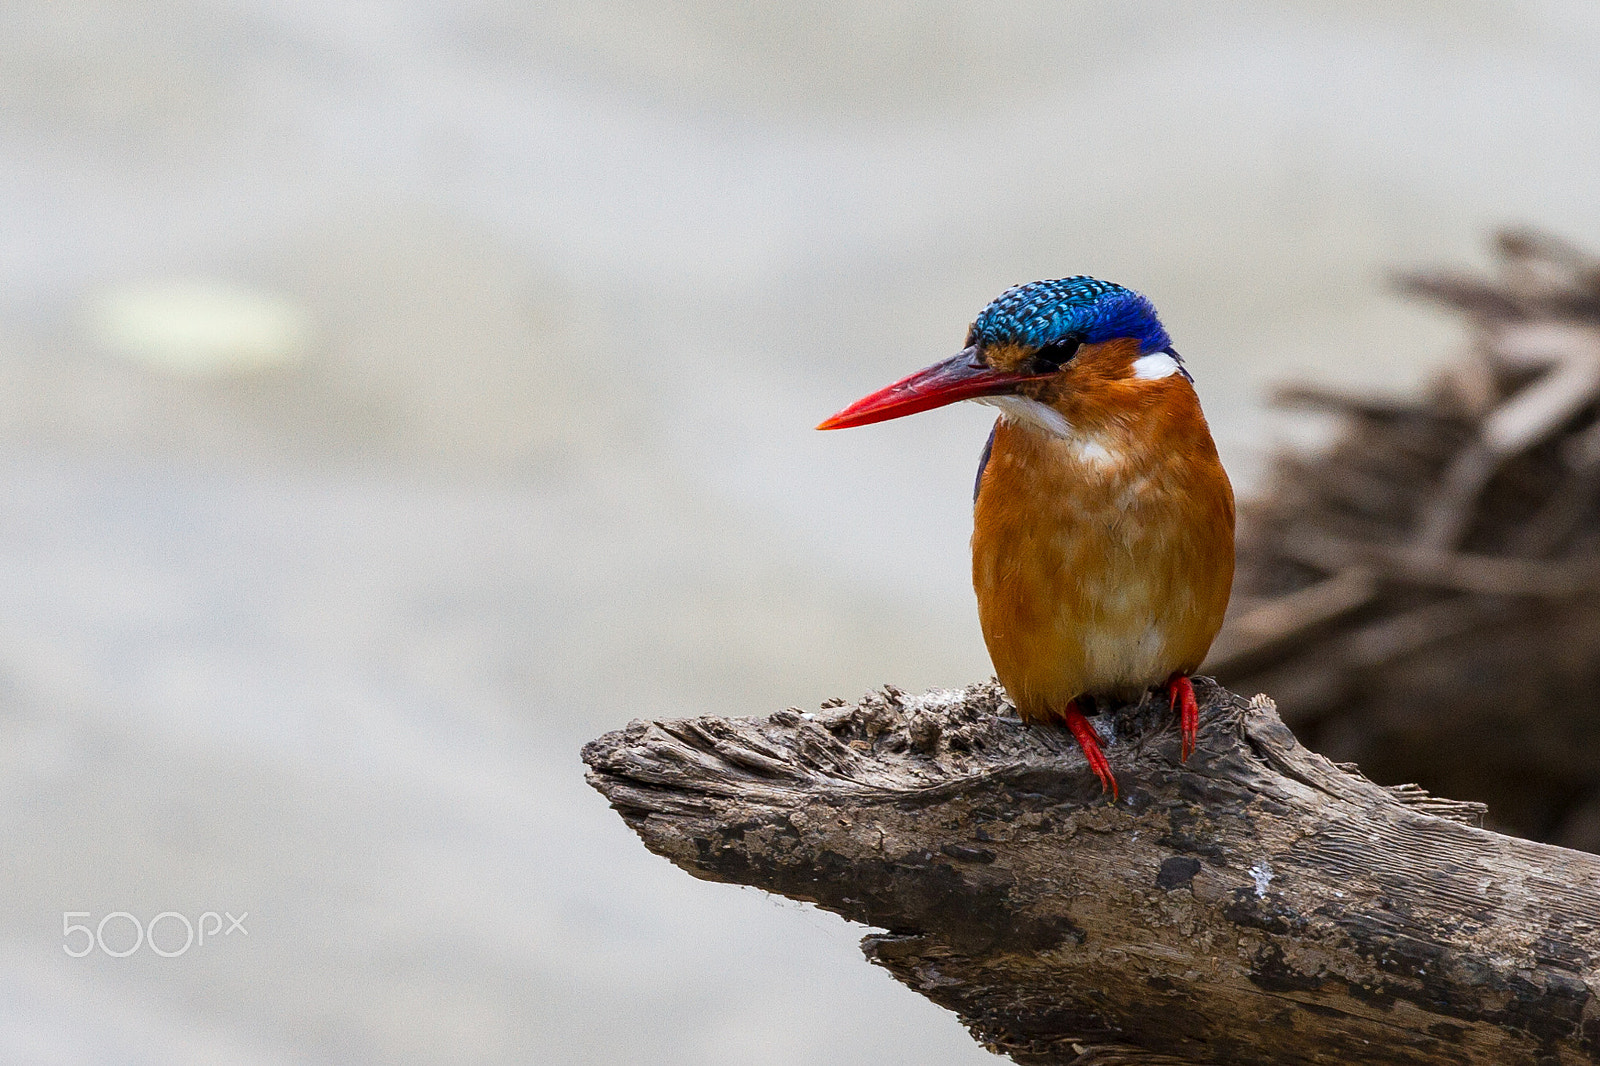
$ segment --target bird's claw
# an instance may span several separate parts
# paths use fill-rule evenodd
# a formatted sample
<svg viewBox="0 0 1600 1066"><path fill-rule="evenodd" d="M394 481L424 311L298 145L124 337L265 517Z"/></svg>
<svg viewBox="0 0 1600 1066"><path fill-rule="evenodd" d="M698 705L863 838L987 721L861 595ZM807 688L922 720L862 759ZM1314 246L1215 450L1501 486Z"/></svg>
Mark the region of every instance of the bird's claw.
<svg viewBox="0 0 1600 1066"><path fill-rule="evenodd" d="M1181 738L1181 761L1186 761L1196 747L1199 721L1198 705L1191 679L1186 676L1180 675L1170 679L1166 686L1169 694L1169 706L1178 712Z"/></svg>
<svg viewBox="0 0 1600 1066"><path fill-rule="evenodd" d="M1118 787L1109 763L1100 746L1096 732L1086 717L1079 710L1074 700L1067 708L1063 715L1064 722L1072 733L1084 754L1089 766L1100 780L1103 792L1110 792L1114 802L1118 797Z"/></svg>

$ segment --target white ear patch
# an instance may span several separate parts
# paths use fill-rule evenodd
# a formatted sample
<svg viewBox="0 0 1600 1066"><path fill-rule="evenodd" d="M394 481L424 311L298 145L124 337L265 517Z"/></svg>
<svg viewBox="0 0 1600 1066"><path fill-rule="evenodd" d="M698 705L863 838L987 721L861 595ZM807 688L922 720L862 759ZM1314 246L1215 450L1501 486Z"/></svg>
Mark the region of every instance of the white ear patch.
<svg viewBox="0 0 1600 1066"><path fill-rule="evenodd" d="M1138 379L1147 380L1158 380L1180 372L1181 368L1177 360L1168 352L1157 352L1139 358L1132 363L1133 376Z"/></svg>

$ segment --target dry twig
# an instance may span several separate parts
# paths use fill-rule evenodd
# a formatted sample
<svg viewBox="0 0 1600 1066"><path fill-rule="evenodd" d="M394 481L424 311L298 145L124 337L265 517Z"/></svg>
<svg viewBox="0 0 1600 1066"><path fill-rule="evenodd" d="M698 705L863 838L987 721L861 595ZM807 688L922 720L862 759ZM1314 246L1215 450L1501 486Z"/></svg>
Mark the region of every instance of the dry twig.
<svg viewBox="0 0 1600 1066"><path fill-rule="evenodd" d="M1286 716L1314 746L1360 762L1369 772L1419 779L1433 788L1488 800L1497 822L1527 834L1600 850L1600 826L1591 818L1569 828L1568 813L1600 802L1600 696L1593 680L1600 658L1600 399L1600 261L1546 234L1518 231L1499 236L1500 274L1488 280L1436 273L1408 275L1401 286L1465 314L1474 337L1465 354L1424 400L1345 395L1305 385L1279 390L1279 401L1342 414L1347 428L1322 455L1284 460L1274 486L1244 511L1234 610L1207 666L1230 684L1275 692ZM1588 756L1577 773L1536 760L1529 717L1557 707L1569 718L1545 729L1581 745ZM1434 720L1424 726L1418 703L1430 708ZM1555 699L1529 700L1532 687Z"/></svg>

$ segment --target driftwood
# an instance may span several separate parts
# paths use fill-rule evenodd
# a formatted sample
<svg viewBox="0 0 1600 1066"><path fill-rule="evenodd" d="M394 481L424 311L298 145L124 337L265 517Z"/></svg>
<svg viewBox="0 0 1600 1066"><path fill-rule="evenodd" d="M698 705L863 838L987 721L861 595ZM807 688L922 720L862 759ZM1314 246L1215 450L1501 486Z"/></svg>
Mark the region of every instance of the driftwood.
<svg viewBox="0 0 1600 1066"><path fill-rule="evenodd" d="M1488 279L1432 272L1402 277L1401 287L1463 316L1469 339L1427 396L1411 399L1352 396L1301 386L1279 390L1280 403L1340 415L1344 428L1320 454L1283 457L1266 490L1241 509L1238 570L1230 616L1205 668L1234 689L1271 692L1285 719L1308 745L1337 759L1353 760L1377 780L1418 782L1433 791L1487 802L1490 824L1526 836L1600 852L1600 285L1600 260L1550 236L1518 231L1499 235L1497 273Z"/></svg>
<svg viewBox="0 0 1600 1066"><path fill-rule="evenodd" d="M635 722L584 747L590 779L650 848L699 878L759 886L885 930L862 941L868 958L959 1017L983 1044L1026 1064L1513 1064L1600 1062L1600 858L1478 829L1481 806L1434 799L1415 787L1384 788L1301 747L1264 696L1248 701L1203 680L1199 750L1183 765L1168 711L1153 698L1098 719L1123 795L1111 803L1066 733L1023 726L994 684L912 698L890 689L859 704L752 718Z"/></svg>

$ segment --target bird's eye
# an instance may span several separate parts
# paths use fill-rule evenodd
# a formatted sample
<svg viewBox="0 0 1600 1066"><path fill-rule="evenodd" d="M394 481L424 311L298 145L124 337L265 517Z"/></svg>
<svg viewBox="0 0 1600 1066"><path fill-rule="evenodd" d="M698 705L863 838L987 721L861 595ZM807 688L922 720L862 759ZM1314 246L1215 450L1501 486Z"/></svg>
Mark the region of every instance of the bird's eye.
<svg viewBox="0 0 1600 1066"><path fill-rule="evenodd" d="M1081 341L1076 338L1067 338L1065 340L1041 347L1030 356L1030 361L1039 372L1052 372L1060 370L1062 366L1072 359L1080 345Z"/></svg>
<svg viewBox="0 0 1600 1066"><path fill-rule="evenodd" d="M974 323L968 326L970 327L963 347L969 348L975 346L977 342L977 331L976 324Z"/></svg>

